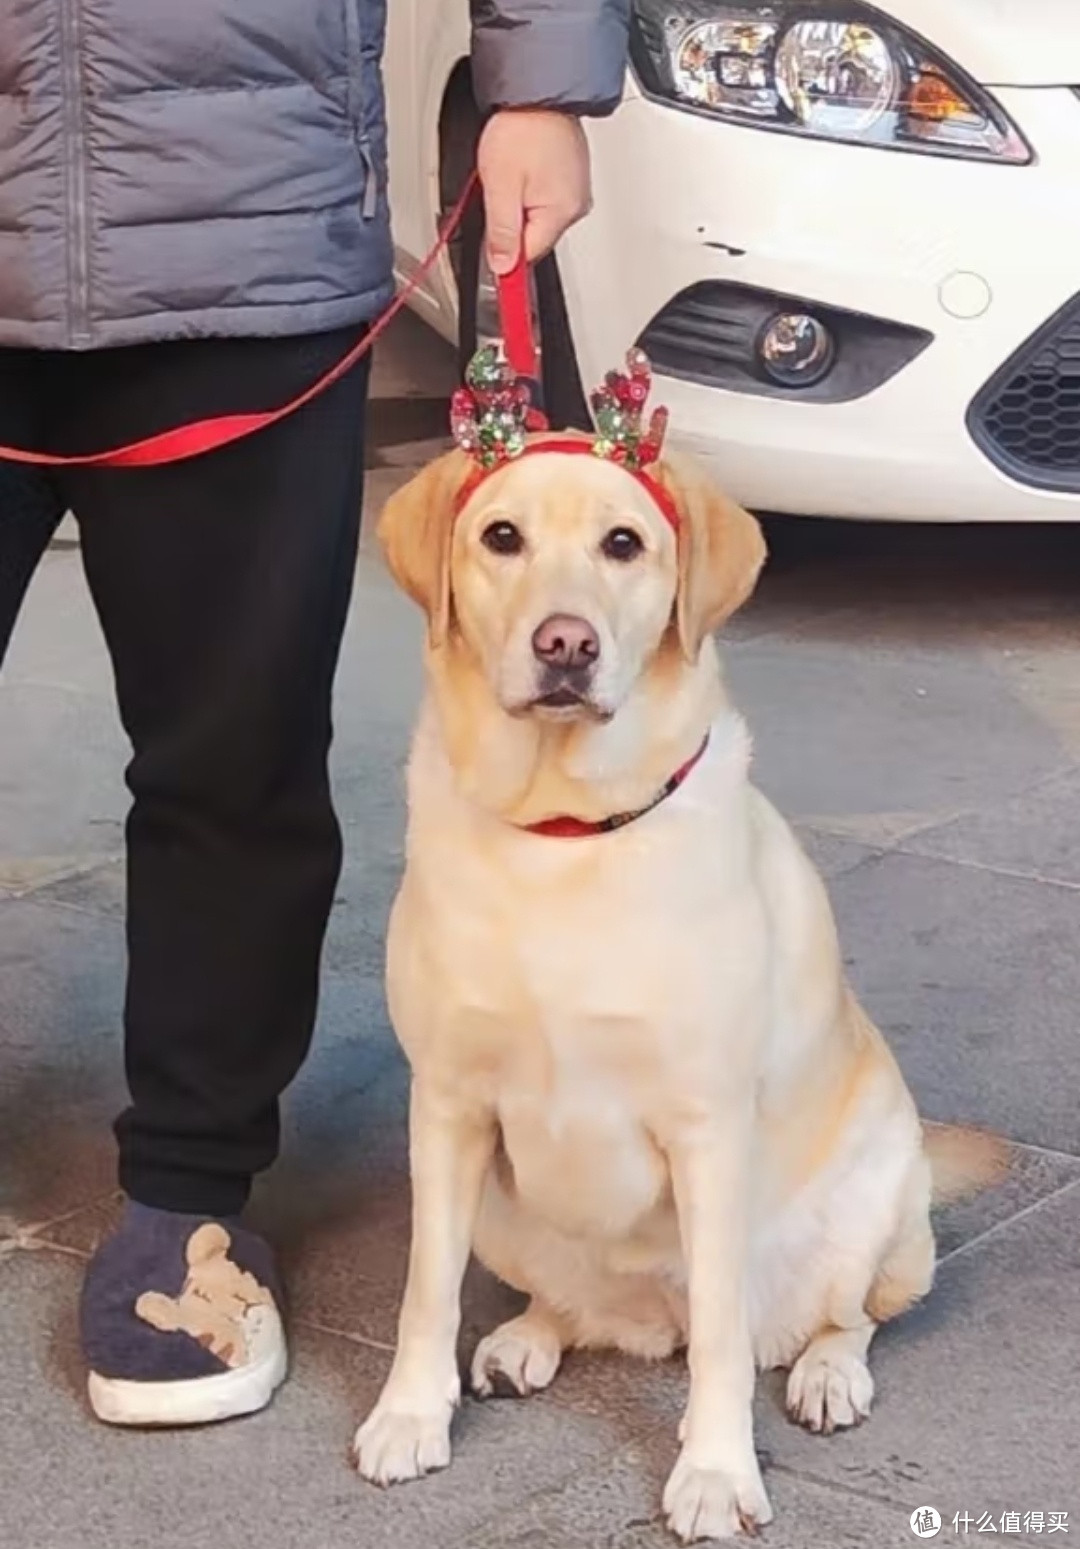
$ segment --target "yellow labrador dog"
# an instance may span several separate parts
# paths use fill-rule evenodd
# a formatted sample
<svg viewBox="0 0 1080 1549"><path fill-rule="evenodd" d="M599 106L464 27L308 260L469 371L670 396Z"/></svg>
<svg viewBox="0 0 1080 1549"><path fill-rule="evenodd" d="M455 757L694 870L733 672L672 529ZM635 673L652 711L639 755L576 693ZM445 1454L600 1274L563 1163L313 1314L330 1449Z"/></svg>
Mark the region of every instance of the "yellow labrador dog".
<svg viewBox="0 0 1080 1549"><path fill-rule="evenodd" d="M712 634L751 593L766 552L758 524L681 461L661 462L653 473L678 514L677 534L641 481L613 462L552 452L516 460L481 481L455 516L472 464L460 451L437 461L387 504L379 531L392 573L428 616L427 689L410 761L407 867L389 927L388 982L392 1022L411 1063L412 1247L396 1356L381 1398L354 1441L359 1472L379 1485L411 1479L449 1463L451 1417L458 1400L459 1291L471 1246L491 1271L530 1297L527 1311L481 1341L471 1371L479 1395L507 1382L524 1395L549 1385L567 1348L608 1347L655 1359L687 1346L690 1380L678 1459L663 1496L668 1524L685 1542L752 1531L772 1517L755 1452L751 1414L755 1366L791 1368L786 1398L792 1417L817 1432L852 1425L868 1414L874 1389L866 1358L875 1329L928 1291L936 1257L929 1218L933 1156L897 1064L845 981L827 893L786 822L749 781L750 736L724 691ZM984 1139L946 1132L943 1165L972 1179L991 1166Z"/></svg>

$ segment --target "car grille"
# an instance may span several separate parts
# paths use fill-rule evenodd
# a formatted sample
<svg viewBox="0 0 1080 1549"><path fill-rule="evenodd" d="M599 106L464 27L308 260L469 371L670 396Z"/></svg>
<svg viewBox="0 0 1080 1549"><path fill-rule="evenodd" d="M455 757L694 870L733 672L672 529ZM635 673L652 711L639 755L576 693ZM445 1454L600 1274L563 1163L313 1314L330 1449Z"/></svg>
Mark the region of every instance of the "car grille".
<svg viewBox="0 0 1080 1549"><path fill-rule="evenodd" d="M969 415L969 428L977 443L1000 469L1019 481L1043 488L1071 492L1080 491L1080 296L1076 297L1024 344L976 397Z"/></svg>

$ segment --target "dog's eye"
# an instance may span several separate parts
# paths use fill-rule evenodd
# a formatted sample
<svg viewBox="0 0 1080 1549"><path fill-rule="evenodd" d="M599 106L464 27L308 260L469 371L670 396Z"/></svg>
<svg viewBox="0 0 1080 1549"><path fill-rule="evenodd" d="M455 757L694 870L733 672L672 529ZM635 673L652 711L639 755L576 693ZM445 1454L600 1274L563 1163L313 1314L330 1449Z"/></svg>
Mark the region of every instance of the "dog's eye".
<svg viewBox="0 0 1080 1549"><path fill-rule="evenodd" d="M635 559L642 551L644 546L638 534L630 529L617 527L606 534L601 545L602 551L607 558L620 562L626 562Z"/></svg>
<svg viewBox="0 0 1080 1549"><path fill-rule="evenodd" d="M481 541L493 553L510 556L520 554L524 548L524 539L518 528L510 521L498 521L487 527L482 534Z"/></svg>

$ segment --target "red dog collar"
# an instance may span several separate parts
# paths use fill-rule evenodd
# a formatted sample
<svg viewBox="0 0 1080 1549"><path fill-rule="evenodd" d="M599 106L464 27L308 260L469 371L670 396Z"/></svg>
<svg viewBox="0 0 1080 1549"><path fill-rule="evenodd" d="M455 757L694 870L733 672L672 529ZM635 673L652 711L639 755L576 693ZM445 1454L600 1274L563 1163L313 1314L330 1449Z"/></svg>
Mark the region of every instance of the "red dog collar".
<svg viewBox="0 0 1080 1549"><path fill-rule="evenodd" d="M552 817L533 824L521 825L523 831L547 837L566 838L588 837L611 832L624 827L651 812L678 789L701 760L710 741L707 735L698 750L670 776L656 796L646 805L630 812L615 814L594 822L579 819L569 815Z"/></svg>

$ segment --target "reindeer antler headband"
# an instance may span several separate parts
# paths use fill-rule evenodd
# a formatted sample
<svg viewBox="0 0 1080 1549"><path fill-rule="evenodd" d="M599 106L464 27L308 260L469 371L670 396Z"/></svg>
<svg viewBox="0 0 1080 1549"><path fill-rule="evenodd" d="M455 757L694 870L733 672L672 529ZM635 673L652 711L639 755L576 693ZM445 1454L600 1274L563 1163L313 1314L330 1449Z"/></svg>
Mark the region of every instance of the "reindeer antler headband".
<svg viewBox="0 0 1080 1549"><path fill-rule="evenodd" d="M530 439L531 397L527 384L518 377L496 344L478 350L466 371L465 385L456 390L451 401L451 428L456 445L474 460L476 467L458 495L456 506L459 513L478 487L491 473L524 456L547 452L593 455L622 465L645 488L675 532L680 526L678 511L669 492L645 470L660 458L669 412L660 406L645 423L645 409L651 386L651 368L645 353L636 347L627 354L625 372L609 371L602 385L590 396L597 430L592 438L542 434Z"/></svg>

